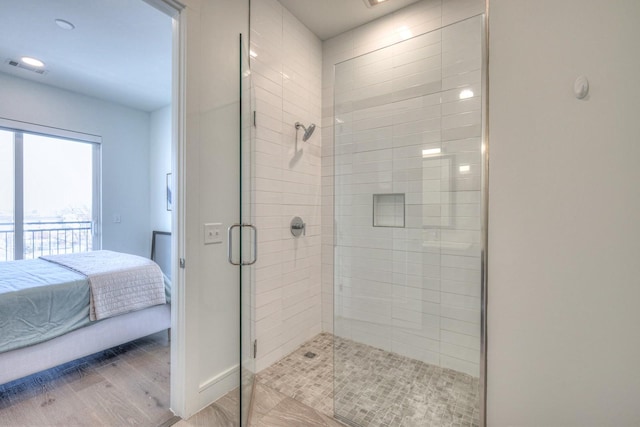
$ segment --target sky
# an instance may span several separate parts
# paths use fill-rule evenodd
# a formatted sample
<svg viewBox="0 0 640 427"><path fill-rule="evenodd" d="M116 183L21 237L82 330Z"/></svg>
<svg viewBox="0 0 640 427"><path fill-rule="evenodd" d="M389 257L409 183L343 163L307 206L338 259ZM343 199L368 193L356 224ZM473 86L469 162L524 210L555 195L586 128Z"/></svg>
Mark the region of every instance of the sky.
<svg viewBox="0 0 640 427"><path fill-rule="evenodd" d="M24 134L24 209L26 221L40 217L56 216L72 208L90 212L92 204L92 144L28 134ZM0 130L0 216L4 216L13 212L13 187L14 183L13 168L13 132Z"/></svg>

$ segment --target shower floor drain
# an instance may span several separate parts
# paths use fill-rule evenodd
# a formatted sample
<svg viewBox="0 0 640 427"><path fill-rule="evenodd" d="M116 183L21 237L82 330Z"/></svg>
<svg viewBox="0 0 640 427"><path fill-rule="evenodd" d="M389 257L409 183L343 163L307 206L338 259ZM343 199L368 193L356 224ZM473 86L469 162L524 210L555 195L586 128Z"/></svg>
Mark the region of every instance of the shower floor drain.
<svg viewBox="0 0 640 427"><path fill-rule="evenodd" d="M311 359L316 357L316 353L310 352L310 351L306 353L305 352L304 356Z"/></svg>

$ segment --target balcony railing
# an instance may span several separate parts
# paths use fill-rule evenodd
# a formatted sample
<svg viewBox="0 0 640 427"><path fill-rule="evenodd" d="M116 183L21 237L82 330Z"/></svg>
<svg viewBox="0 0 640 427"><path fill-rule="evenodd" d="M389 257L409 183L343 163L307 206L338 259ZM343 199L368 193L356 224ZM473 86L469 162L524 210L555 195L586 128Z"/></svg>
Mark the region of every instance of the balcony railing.
<svg viewBox="0 0 640 427"><path fill-rule="evenodd" d="M31 259L46 255L86 252L92 249L92 221L70 221L68 222L25 222L23 237L23 259ZM0 223L0 261L14 260L15 244L14 223Z"/></svg>

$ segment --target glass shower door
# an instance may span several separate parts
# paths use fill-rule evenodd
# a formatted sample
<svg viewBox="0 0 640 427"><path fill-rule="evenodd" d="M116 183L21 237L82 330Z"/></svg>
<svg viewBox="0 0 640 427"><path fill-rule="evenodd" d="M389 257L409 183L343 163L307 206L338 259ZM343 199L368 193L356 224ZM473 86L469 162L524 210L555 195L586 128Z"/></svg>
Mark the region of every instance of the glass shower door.
<svg viewBox="0 0 640 427"><path fill-rule="evenodd" d="M483 116L483 16L477 16L335 65L334 213L335 217L334 268L334 411L336 418L355 426L370 427L404 425L481 425L482 394L482 308Z"/></svg>
<svg viewBox="0 0 640 427"><path fill-rule="evenodd" d="M246 44L246 40L241 33L240 38L240 142L240 223L236 224L240 231L240 383L240 425L244 427L249 424L250 414L255 378L255 349L254 308L252 287L253 283L254 265L257 259L257 231L253 225L252 210L253 199L252 183L253 171L251 138L252 96L251 77L249 67L249 50Z"/></svg>

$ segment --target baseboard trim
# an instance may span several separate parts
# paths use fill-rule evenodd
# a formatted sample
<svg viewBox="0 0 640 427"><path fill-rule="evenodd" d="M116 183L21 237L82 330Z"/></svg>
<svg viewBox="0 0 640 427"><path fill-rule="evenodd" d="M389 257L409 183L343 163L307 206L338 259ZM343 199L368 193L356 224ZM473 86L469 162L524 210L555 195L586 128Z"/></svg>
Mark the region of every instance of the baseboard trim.
<svg viewBox="0 0 640 427"><path fill-rule="evenodd" d="M205 381L199 385L196 405L194 405L197 409L194 414L205 408L239 386L239 365L234 365L217 375Z"/></svg>
<svg viewBox="0 0 640 427"><path fill-rule="evenodd" d="M202 393L211 387L227 378L228 377L239 372L239 365L235 365L199 385L199 393Z"/></svg>

